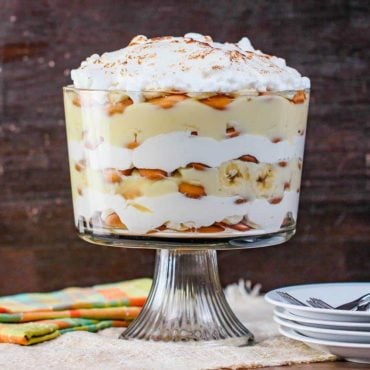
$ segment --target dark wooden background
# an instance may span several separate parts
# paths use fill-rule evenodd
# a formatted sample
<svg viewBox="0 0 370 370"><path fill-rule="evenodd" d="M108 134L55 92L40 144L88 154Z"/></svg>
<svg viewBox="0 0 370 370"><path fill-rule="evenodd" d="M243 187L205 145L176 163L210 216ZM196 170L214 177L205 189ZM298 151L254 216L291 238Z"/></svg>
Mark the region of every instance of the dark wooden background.
<svg viewBox="0 0 370 370"><path fill-rule="evenodd" d="M190 31L208 34L221 41L235 41L247 34L258 49L287 58L288 63L312 79L312 92L298 231L294 239L283 246L247 251L228 251L219 254L222 281L225 285L242 277L263 284L265 290L284 284L327 281L370 280L370 254L369 111L370 1L231 1L227 0L189 1L132 1L0 0L0 214L0 294L37 290L44 291L71 285L85 285L151 275L154 259L153 251L116 249L90 246L76 237L73 226L61 88L69 82L69 70L79 65L81 60L90 55L123 47L136 33L154 36L170 34L181 35Z"/></svg>

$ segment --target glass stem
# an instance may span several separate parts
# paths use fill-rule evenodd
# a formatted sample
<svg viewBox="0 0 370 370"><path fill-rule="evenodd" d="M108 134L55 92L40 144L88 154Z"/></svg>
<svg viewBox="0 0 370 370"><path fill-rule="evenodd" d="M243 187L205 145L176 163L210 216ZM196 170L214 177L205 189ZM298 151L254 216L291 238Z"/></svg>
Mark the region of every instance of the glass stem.
<svg viewBox="0 0 370 370"><path fill-rule="evenodd" d="M157 251L155 272L153 284L148 299L139 316L121 336L126 339L144 339L149 340L172 341L222 340L233 339L232 343L238 345L250 344L253 340L253 336L240 322L230 308L226 300L219 280L217 264L217 255L215 250L165 249L161 249Z"/></svg>

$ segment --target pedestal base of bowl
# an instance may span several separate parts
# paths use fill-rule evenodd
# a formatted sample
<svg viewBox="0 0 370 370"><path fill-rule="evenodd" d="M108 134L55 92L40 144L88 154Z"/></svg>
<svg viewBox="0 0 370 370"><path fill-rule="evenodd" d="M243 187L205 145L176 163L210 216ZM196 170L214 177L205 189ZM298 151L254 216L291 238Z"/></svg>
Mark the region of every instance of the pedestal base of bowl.
<svg viewBox="0 0 370 370"><path fill-rule="evenodd" d="M185 250L177 249L171 250L163 249L157 251L155 277L148 299L139 316L120 337L124 339L135 339L161 341L217 341L222 340L233 345L248 345L253 343L253 335L240 322L230 308L225 299L219 280L217 266L217 256L215 250Z"/></svg>
<svg viewBox="0 0 370 370"><path fill-rule="evenodd" d="M134 248L157 248L156 264L153 283L147 300L140 314L122 334L120 338L127 340L146 340L170 342L193 342L202 341L210 344L219 343L224 345L241 346L252 345L254 340L253 335L237 318L226 301L219 279L217 264L217 249L243 249L263 247L280 244L290 239L295 234L295 229L291 228L272 234L258 235L227 240L216 239L210 240L163 240L156 238L125 238L120 236L89 234L85 230L79 234L81 238L95 244Z"/></svg>

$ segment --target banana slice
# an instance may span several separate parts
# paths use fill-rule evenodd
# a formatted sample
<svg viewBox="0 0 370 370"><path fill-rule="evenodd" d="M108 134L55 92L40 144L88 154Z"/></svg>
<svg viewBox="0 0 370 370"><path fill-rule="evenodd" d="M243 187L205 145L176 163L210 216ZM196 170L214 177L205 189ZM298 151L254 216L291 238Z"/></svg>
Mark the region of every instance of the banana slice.
<svg viewBox="0 0 370 370"><path fill-rule="evenodd" d="M239 195L247 197L251 195L252 191L251 186L251 175L247 163L237 160L233 160L235 161L226 162L222 164L219 168L219 176L220 184L225 192L230 195Z"/></svg>
<svg viewBox="0 0 370 370"><path fill-rule="evenodd" d="M262 164L254 167L253 176L253 184L255 191L257 197L264 197L266 198L275 197L282 194L283 188L283 184L280 183L277 169L271 164Z"/></svg>

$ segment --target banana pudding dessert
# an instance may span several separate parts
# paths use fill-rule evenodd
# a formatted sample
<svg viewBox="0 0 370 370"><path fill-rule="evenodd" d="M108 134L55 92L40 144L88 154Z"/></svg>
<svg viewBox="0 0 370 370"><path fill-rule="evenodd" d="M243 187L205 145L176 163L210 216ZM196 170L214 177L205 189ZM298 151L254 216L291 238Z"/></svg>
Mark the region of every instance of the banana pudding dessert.
<svg viewBox="0 0 370 370"><path fill-rule="evenodd" d="M285 64L284 60L254 49L248 39L244 38L235 44L214 42L210 37L197 34L188 34L183 37L165 37L149 38L137 35L124 49L89 57L71 75L74 85L64 88L65 110L75 223L81 233L107 234L111 235L178 238L230 238L248 235L268 234L295 227L297 213L308 107L310 80Z"/></svg>

